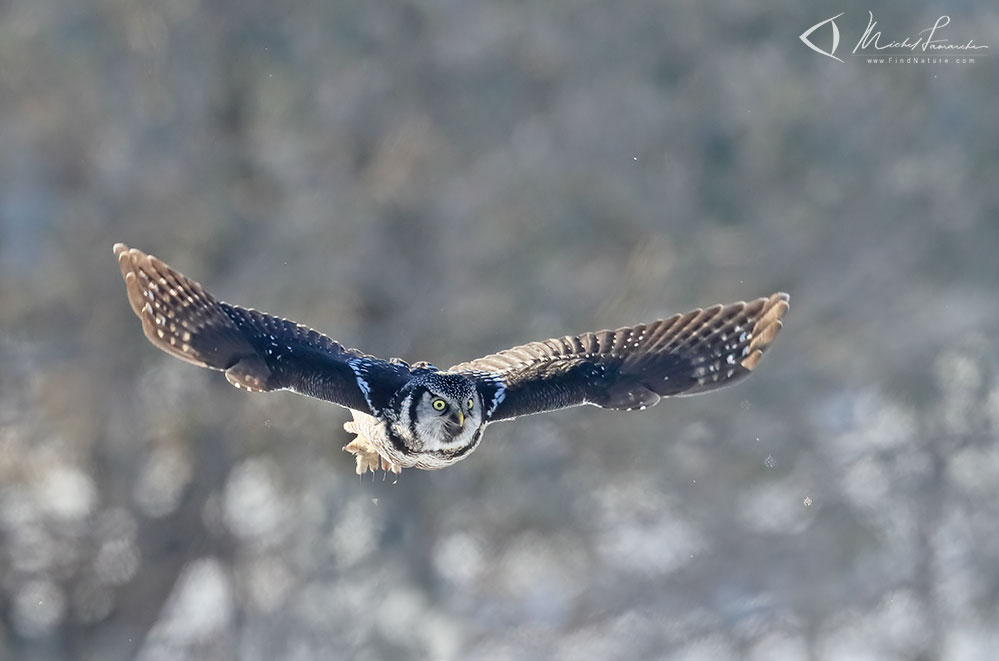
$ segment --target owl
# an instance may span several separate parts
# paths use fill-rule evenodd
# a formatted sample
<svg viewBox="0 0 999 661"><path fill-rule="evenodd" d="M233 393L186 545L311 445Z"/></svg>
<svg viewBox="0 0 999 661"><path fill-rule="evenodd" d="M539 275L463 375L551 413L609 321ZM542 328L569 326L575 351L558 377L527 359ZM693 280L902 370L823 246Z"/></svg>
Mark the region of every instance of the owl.
<svg viewBox="0 0 999 661"><path fill-rule="evenodd" d="M252 392L288 390L346 407L354 416L344 429L358 436L344 448L355 455L357 474L380 469L397 473L403 468L440 469L468 457L480 444L484 430L490 423L586 404L617 410L647 409L666 397L697 394L732 384L752 372L780 331L790 296L782 292L750 301L699 309L649 323L528 343L442 370L426 362L408 363L399 359L384 360L350 348L308 327L254 310L226 303L155 257L119 243L114 246L130 304L150 342L163 351L195 365L221 371L233 386Z"/></svg>

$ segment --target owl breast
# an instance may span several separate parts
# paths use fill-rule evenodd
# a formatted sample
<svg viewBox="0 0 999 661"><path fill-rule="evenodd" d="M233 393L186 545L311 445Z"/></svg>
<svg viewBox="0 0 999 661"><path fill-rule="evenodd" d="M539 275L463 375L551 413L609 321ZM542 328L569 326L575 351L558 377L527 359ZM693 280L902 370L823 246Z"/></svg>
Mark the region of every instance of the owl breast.
<svg viewBox="0 0 999 661"><path fill-rule="evenodd" d="M404 441L392 432L390 424L373 416L352 409L353 420L344 424L344 429L351 434L356 434L356 438L344 446L344 450L354 455L356 459L356 474L362 475L369 471L374 472L380 470L399 474L403 468L416 468L424 470L436 470L453 464L467 456L477 446L482 430L476 430L473 443L453 452L432 451L424 452L409 450Z"/></svg>

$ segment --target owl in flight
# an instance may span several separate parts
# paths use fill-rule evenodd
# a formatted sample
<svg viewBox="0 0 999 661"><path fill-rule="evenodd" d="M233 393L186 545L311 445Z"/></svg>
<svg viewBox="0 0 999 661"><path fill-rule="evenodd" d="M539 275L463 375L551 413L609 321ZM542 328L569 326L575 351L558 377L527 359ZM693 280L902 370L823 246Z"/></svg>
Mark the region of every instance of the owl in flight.
<svg viewBox="0 0 999 661"><path fill-rule="evenodd" d="M479 446L484 429L489 423L585 404L620 410L646 409L665 397L696 394L729 385L751 373L780 331L790 296L782 292L751 301L714 306L639 325L533 342L440 370L427 362L410 364L399 359L383 360L344 346L321 333L294 322L218 300L198 284L152 256L118 243L114 247L133 312L140 318L145 335L158 349L196 365L223 371L231 385L255 392L287 389L349 408L355 418L343 426L358 437L344 448L356 456L358 474L379 468L398 473L402 468L439 469L463 459Z"/></svg>

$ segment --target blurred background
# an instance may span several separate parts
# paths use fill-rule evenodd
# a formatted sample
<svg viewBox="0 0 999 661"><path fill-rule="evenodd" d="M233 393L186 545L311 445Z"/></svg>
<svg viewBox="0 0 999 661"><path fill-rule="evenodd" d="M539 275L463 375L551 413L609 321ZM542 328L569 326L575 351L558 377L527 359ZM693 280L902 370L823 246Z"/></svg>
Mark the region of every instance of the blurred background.
<svg viewBox="0 0 999 661"><path fill-rule="evenodd" d="M585 3L166 0L7 0L0 12L0 659L485 659L995 659L999 653L999 121L999 10L988 2L794 3L670 2ZM359 479L346 452L345 410L290 394L250 395L150 347L128 306L111 247L116 240L155 254L227 300L295 319L372 353L448 365L529 340L649 320L696 307L788 291L792 302L785 329L752 378L731 389L628 414L587 407L493 426L472 458L444 471ZM866 25L870 8L887 36L917 34L947 11L950 39L992 45L974 64L875 65L847 55ZM797 35L838 12L843 64L806 49ZM816 31L812 40L828 49L831 33Z"/></svg>

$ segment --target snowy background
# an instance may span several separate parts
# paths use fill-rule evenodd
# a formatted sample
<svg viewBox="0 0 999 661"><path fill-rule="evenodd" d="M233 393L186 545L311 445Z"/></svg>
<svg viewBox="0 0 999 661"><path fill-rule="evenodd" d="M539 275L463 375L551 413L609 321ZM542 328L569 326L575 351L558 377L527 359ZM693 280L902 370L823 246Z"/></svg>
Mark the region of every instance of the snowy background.
<svg viewBox="0 0 999 661"><path fill-rule="evenodd" d="M999 12L991 2L948 3L950 38L992 45L974 64L869 65L855 57L840 63L806 49L797 35L838 11L845 55L867 23L868 4L708 1L597 3L119 0L7 0L0 11L0 659L201 659L671 659L700 660L993 659L999 657L999 211ZM447 365L529 340L644 321L701 306L788 290L792 306L783 332L753 378L731 389L628 414L585 408L496 425L472 458L442 472L358 479L345 452L344 410L288 393L250 396L149 346L130 310L110 247L117 240L156 254L225 299L301 321L368 352ZM916 34L946 12L942 3L897 2L873 8L886 34Z"/></svg>

